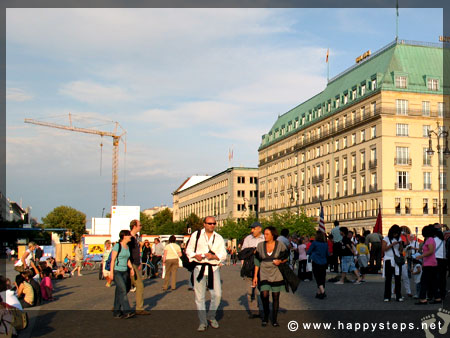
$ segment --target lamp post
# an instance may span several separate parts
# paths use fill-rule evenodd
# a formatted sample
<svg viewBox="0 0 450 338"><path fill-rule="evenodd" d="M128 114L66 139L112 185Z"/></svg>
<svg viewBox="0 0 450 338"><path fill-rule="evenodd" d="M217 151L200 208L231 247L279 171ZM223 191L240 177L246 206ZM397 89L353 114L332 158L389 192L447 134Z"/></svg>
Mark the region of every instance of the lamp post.
<svg viewBox="0 0 450 338"><path fill-rule="evenodd" d="M450 151L448 147L448 137L449 133L448 130L445 130L445 127L440 128L439 122L437 122L437 126L436 130L428 130L429 144L428 148L426 151L428 155L433 156L434 152L432 145L432 135L434 134L437 139L437 148L436 146L438 157L438 183L439 195L438 199L439 219L439 224L442 225L442 219L441 196L441 156L443 162L444 156L450 155ZM445 138L445 149L441 155L441 150L440 141L441 138Z"/></svg>
<svg viewBox="0 0 450 338"><path fill-rule="evenodd" d="M299 216L299 211L298 194L298 186L296 185L295 187L291 185L290 187L291 191L290 198L291 206L296 200L297 210L297 216ZM295 200L294 198L294 192L296 196Z"/></svg>

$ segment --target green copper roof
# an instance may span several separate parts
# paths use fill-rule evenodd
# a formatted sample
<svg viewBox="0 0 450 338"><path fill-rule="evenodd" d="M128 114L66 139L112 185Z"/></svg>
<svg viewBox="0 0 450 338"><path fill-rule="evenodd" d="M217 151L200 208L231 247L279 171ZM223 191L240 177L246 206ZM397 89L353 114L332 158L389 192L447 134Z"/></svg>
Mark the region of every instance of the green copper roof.
<svg viewBox="0 0 450 338"><path fill-rule="evenodd" d="M391 43L374 53L368 58L346 70L329 81L325 90L279 117L268 133L262 136L262 142L259 149L262 149L310 125L351 105L380 90L389 90L439 94L443 94L443 48L438 44L410 42L400 40ZM395 88L395 77L398 75L407 77L407 88ZM426 83L429 78L439 80L439 91L429 91ZM352 100L352 90L356 90L356 98ZM339 101L339 107L334 106L337 97ZM347 104L344 104L344 95L347 95ZM329 101L331 105L331 111L327 111ZM365 86L365 94L360 93Z"/></svg>

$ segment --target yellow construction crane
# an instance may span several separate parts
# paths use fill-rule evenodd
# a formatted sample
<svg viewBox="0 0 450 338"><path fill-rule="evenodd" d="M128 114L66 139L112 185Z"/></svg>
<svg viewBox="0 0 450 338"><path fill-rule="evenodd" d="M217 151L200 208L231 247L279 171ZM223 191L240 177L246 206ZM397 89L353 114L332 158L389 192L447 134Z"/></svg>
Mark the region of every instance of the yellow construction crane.
<svg viewBox="0 0 450 338"><path fill-rule="evenodd" d="M108 136L112 137L113 142L112 165L112 197L111 206L117 205L118 177L119 151L119 143L121 139L124 143L126 148L126 142L123 137L126 135L126 130L122 128L118 122L114 122L115 126L114 131L112 132L96 130L96 129L79 128L72 125L72 116L69 112L69 125L64 125L40 121L32 119L25 119L24 123L29 123L37 125L66 130L77 132L100 135L101 136ZM121 129L122 133L119 133L119 128Z"/></svg>

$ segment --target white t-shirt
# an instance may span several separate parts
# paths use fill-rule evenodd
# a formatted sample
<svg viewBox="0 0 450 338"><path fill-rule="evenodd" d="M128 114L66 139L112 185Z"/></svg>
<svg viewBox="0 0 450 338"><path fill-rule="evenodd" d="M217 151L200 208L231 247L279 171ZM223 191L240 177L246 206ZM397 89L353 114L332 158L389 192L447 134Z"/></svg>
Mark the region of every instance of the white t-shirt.
<svg viewBox="0 0 450 338"><path fill-rule="evenodd" d="M26 250L26 251L28 254L26 258L25 257L25 262L26 266L30 266L31 261L33 258L33 252L29 249ZM19 259L15 264L15 266L22 266L23 264L22 259Z"/></svg>
<svg viewBox="0 0 450 338"><path fill-rule="evenodd" d="M413 269L413 272L417 272L420 267L420 273L412 275L414 280L415 285L416 284L420 283L421 278L422 274L422 268L421 264L416 264Z"/></svg>
<svg viewBox="0 0 450 338"><path fill-rule="evenodd" d="M442 240L437 237L434 237L435 242L436 246L435 253L435 257L438 258L442 259L445 258L444 251L445 253L445 245Z"/></svg>
<svg viewBox="0 0 450 338"><path fill-rule="evenodd" d="M9 305L13 306L21 310L23 310L23 309L19 301L14 292L10 290L6 290L1 292L1 296L4 302Z"/></svg>

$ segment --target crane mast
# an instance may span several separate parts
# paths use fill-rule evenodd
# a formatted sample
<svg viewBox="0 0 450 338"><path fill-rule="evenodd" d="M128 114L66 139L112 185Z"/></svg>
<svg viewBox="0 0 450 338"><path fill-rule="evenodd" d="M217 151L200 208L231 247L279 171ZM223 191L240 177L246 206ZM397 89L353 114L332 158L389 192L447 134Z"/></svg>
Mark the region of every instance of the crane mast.
<svg viewBox="0 0 450 338"><path fill-rule="evenodd" d="M92 134L103 136L107 136L112 137L113 144L112 159L112 185L111 202L111 206L117 205L118 183L119 152L119 144L121 139L125 143L122 138L127 132L122 128L123 132L119 133L119 128L120 126L118 122L115 122L115 128L113 132L96 130L97 129L92 129L76 127L72 125L72 117L69 113L69 126L65 125L47 122L26 118L24 122L36 125L72 131L77 132Z"/></svg>

